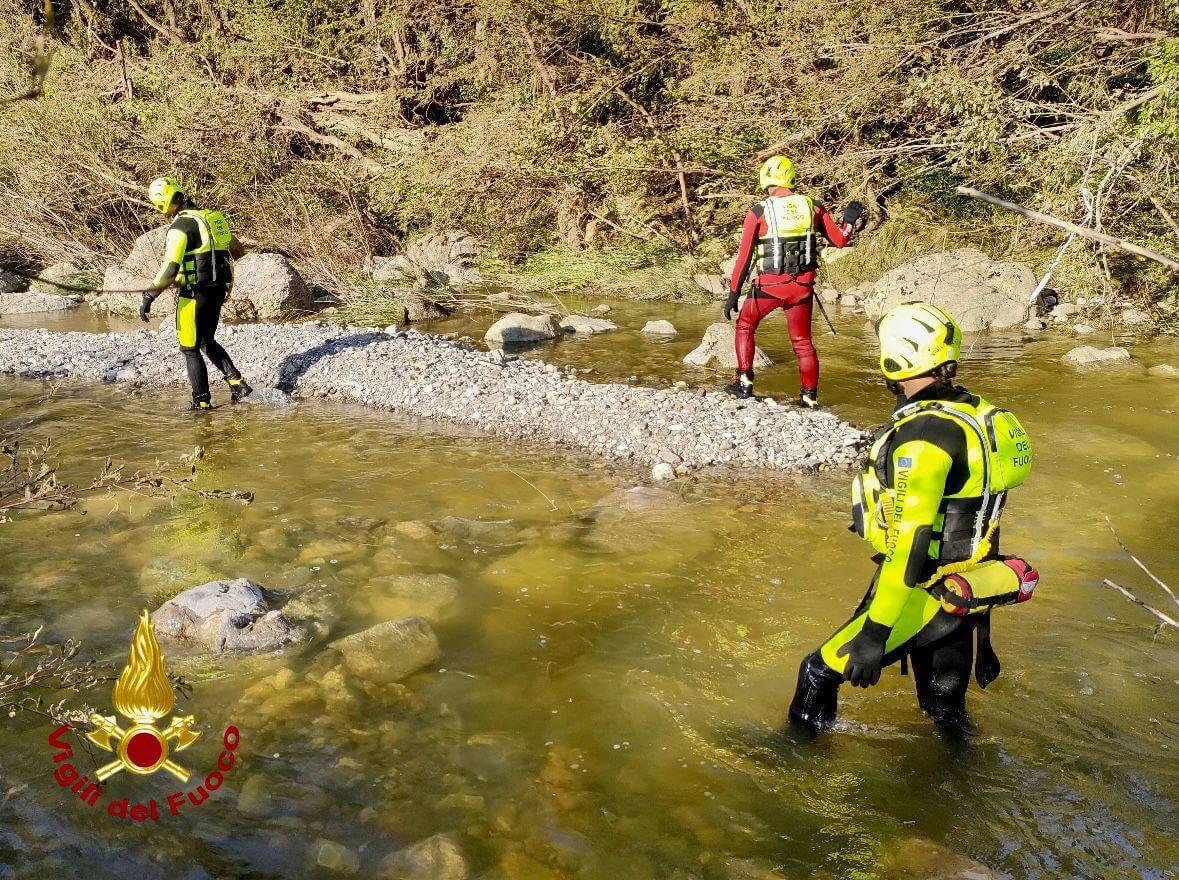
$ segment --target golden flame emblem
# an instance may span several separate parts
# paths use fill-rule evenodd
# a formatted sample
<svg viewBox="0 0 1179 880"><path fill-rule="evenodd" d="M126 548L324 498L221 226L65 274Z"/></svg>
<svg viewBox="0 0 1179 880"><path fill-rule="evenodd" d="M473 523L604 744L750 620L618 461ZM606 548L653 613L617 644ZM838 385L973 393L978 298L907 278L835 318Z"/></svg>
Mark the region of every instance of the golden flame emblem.
<svg viewBox="0 0 1179 880"><path fill-rule="evenodd" d="M129 729L120 728L114 716L91 715L91 722L97 728L87 734L88 738L102 749L116 753L117 758L97 770L97 780L103 781L123 769L138 775L149 775L162 768L184 783L190 778L190 772L169 759L169 751L181 751L193 743L201 734L191 730L196 716L173 716L169 725L163 729L156 728L155 722L173 709L175 699L174 692L168 680L163 657L148 610L143 610L140 615L126 665L120 674L113 691L113 703L118 713L133 723Z"/></svg>

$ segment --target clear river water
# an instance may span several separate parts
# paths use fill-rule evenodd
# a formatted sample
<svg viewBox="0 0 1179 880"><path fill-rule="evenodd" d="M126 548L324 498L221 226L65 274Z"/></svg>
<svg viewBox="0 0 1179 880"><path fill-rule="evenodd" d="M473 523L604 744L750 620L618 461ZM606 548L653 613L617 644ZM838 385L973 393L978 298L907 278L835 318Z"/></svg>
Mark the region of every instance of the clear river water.
<svg viewBox="0 0 1179 880"><path fill-rule="evenodd" d="M310 590L323 630L309 645L272 657L209 662L168 657L193 688L179 703L205 733L182 757L195 768L212 768L227 724L242 731L237 763L206 804L135 825L89 808L54 782L49 720L26 712L0 723L0 876L39 878L181 878L376 877L387 854L432 834L451 834L476 878L510 880L657 878L836 880L946 877L974 859L1004 878L1170 878L1179 875L1179 633L1154 633L1154 618L1101 584L1108 576L1174 615L1176 608L1118 548L1104 517L1162 580L1179 587L1179 381L1128 371L1077 374L1058 364L1073 338L1011 334L968 338L963 383L1018 413L1037 444L1033 478L1010 500L1003 549L1028 556L1043 577L1032 603L995 612L994 639L1005 671L985 693L972 686L969 704L980 733L964 743L942 740L917 708L911 681L892 667L875 690L842 692L840 728L813 744L780 733L799 662L856 606L872 570L866 547L847 531L847 473L807 477L703 472L670 484L670 494L641 510L619 507L616 493L648 475L548 447L502 444L466 430L327 402L223 408L199 419L177 412L184 390L65 384L47 399L43 383L0 379L0 429L52 441L65 477L84 483L110 455L133 469L205 448L197 486L254 492L252 505L183 492L171 500L122 494L90 500L72 512L20 513L0 527L0 630L12 635L44 624L47 640L81 639L85 656L122 668L137 613L186 587L218 578L246 577L275 590ZM586 369L588 380L713 385L721 379L679 363L716 313L700 307L620 303L611 314L622 330L543 346L525 354ZM442 660L392 689L351 681L347 693L321 683L333 660L325 641L406 613L401 577L449 576L456 591L431 607ZM838 338L815 331L823 363L823 403L862 427L884 422L891 403L875 373L870 327L862 318L840 317ZM758 391L792 398L798 379L781 320L768 319L758 341L776 362ZM111 779L106 796L147 803L185 787L165 776ZM1179 360L1173 341L1129 344L1141 365ZM651 317L669 317L682 331L673 342L646 340L636 331ZM450 320L433 331L477 334L491 318ZM75 700L111 711L109 681ZM86 315L57 317L49 326L102 329ZM80 768L104 760L72 735Z"/></svg>

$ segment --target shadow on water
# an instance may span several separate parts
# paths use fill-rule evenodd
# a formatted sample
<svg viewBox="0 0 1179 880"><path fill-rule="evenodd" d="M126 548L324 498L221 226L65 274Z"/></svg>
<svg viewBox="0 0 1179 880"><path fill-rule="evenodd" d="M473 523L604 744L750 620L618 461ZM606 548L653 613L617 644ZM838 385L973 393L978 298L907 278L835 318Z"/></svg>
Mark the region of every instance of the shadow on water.
<svg viewBox="0 0 1179 880"><path fill-rule="evenodd" d="M276 387L285 393L291 394L302 377L318 362L349 349L362 348L379 341L390 338L383 332L364 332L331 340L300 353L288 355L279 365Z"/></svg>

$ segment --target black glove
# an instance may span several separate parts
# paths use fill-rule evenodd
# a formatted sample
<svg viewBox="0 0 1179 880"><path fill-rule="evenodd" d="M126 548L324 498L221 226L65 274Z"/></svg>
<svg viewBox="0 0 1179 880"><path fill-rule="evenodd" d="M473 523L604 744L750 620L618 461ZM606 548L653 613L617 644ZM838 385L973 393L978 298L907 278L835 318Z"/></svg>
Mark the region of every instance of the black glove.
<svg viewBox="0 0 1179 880"><path fill-rule="evenodd" d="M731 290L724 304L724 314L726 321L732 320L732 313L737 311L739 296L739 292L733 292Z"/></svg>
<svg viewBox="0 0 1179 880"><path fill-rule="evenodd" d="M876 685L880 679L886 640L891 632L891 628L878 623L866 617L861 631L837 652L837 656L847 656L848 660L844 672L844 678L854 686L867 688Z"/></svg>
<svg viewBox="0 0 1179 880"><path fill-rule="evenodd" d="M864 214L864 207L862 203L858 201L850 201L844 209L842 213L842 223L845 225L850 225L854 228Z"/></svg>
<svg viewBox="0 0 1179 880"><path fill-rule="evenodd" d="M149 322L149 314L154 298L152 295L145 291L141 294L141 304L139 308L138 314L142 321Z"/></svg>

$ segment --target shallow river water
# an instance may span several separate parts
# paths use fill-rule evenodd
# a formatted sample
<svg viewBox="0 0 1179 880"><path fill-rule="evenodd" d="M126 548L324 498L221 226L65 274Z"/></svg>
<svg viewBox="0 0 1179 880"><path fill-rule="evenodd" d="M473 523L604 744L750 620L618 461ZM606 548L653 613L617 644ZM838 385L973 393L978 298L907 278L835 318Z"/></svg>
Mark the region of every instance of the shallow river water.
<svg viewBox="0 0 1179 880"><path fill-rule="evenodd" d="M1167 878L1179 875L1179 651L1174 630L1155 636L1151 616L1100 584L1108 576L1165 609L1170 601L1120 551L1103 517L1162 579L1179 586L1179 382L1134 372L1079 375L1058 366L1068 337L970 339L962 379L974 390L1017 411L1036 442L1036 470L1008 507L1003 549L1028 555L1043 575L1033 602L995 613L995 639L1004 673L985 693L973 686L968 701L980 734L963 744L941 740L917 708L911 682L892 667L873 691L842 691L842 727L812 745L779 734L799 661L848 616L872 571L864 546L847 531L846 473L800 478L704 473L670 484L671 495L644 509L624 510L611 495L647 476L548 448L500 444L464 430L329 403L223 408L198 420L176 411L184 392L67 384L45 401L43 384L0 379L0 428L52 440L66 476L82 481L110 455L134 468L205 448L198 486L254 492L252 505L182 493L170 501L127 494L90 501L74 512L22 513L0 528L0 629L13 634L45 622L48 639L80 638L86 655L121 668L137 612L192 584L238 576L318 602L324 631L307 646L276 657L210 664L168 657L193 687L181 704L205 735L177 758L203 773L215 763L226 724L240 728L239 761L206 804L134 826L87 807L52 781L51 722L25 713L0 724L0 877L374 877L387 854L434 833L453 835L472 878L930 878L948 876L964 857L1008 877ZM589 380L716 383L679 363L714 314L699 308L620 304L612 315L624 329L588 340L565 340L526 354L594 370ZM442 660L398 687L331 686L329 640L404 613L403 575L453 577L457 596L432 607ZM825 404L865 427L885 420L890 402L875 376L868 325L846 317L839 337L819 336ZM758 390L786 397L798 392L794 365L780 320L770 318L759 341L777 363ZM145 779L114 776L105 796L145 802L184 788L162 773ZM648 317L670 317L683 334L670 344L644 340L636 331ZM1179 361L1175 342L1130 346L1142 364ZM486 320L451 321L436 330L476 334ZM109 682L82 699L110 712ZM104 759L86 755L72 734L80 768Z"/></svg>

